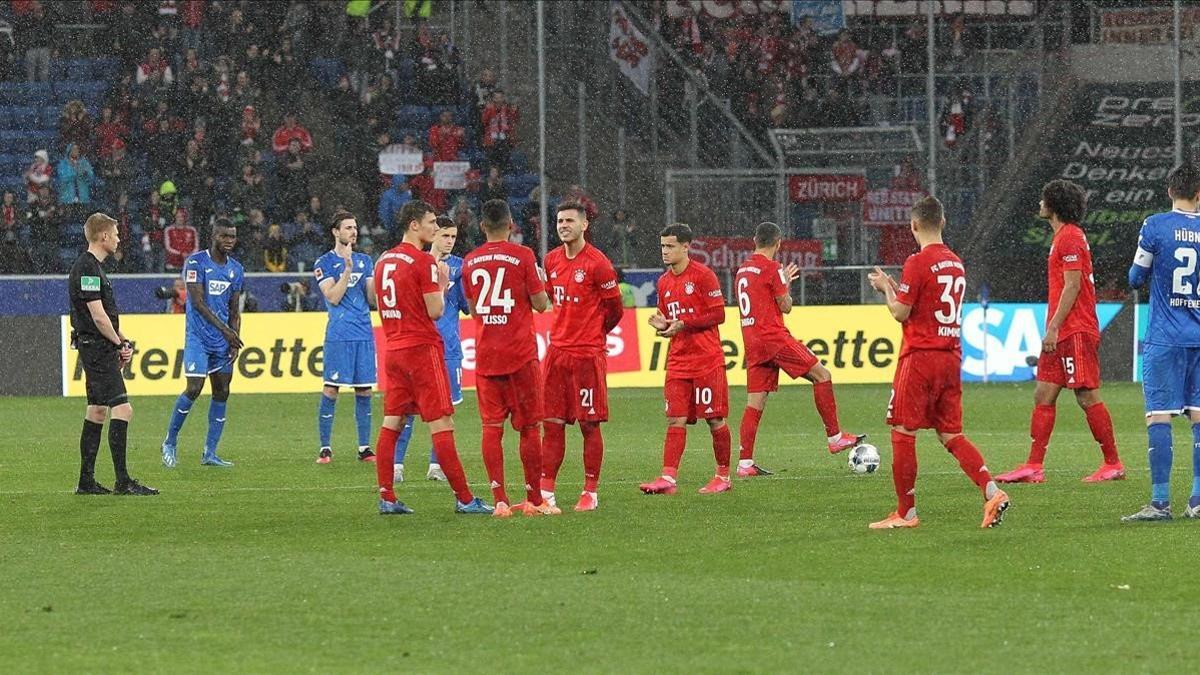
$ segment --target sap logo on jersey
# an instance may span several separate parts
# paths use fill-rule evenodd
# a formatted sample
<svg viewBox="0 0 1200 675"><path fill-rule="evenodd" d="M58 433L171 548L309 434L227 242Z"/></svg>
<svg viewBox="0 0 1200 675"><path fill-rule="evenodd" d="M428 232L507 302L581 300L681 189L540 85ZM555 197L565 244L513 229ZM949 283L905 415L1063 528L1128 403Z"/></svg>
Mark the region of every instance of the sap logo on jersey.
<svg viewBox="0 0 1200 675"><path fill-rule="evenodd" d="M231 282L220 280L214 280L210 279L208 282L208 294L212 296L222 296L228 288L232 285Z"/></svg>
<svg viewBox="0 0 1200 675"><path fill-rule="evenodd" d="M349 285L351 287L355 287L362 276L362 273L352 272L350 276L350 280Z"/></svg>
<svg viewBox="0 0 1200 675"><path fill-rule="evenodd" d="M963 354L962 373L964 381L981 381L986 370L989 381L1028 381L1034 379L1037 371L1027 363L1027 358L1040 356L1048 306L1044 304L994 303L989 305L986 314L982 305L969 303L964 305L961 331ZM1112 321L1122 306L1118 303L1101 303L1096 307L1101 331Z"/></svg>

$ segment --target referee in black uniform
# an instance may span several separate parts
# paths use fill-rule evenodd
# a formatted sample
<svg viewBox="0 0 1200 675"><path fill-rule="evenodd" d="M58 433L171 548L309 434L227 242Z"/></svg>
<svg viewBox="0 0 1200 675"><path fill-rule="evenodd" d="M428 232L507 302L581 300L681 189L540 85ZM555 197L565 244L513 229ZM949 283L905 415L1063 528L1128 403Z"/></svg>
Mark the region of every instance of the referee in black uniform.
<svg viewBox="0 0 1200 675"><path fill-rule="evenodd" d="M80 441L81 467L76 494L157 495L157 490L140 484L129 476L126 467L126 449L128 425L132 412L121 370L132 359L132 344L119 332L119 316L111 285L100 264L117 249L119 242L117 221L101 213L94 213L87 220L84 228L89 247L72 265L68 281L71 310L72 346L78 349L85 376L88 403ZM104 423L110 408L112 415L108 436L116 480L114 490L110 491L95 480L94 471Z"/></svg>

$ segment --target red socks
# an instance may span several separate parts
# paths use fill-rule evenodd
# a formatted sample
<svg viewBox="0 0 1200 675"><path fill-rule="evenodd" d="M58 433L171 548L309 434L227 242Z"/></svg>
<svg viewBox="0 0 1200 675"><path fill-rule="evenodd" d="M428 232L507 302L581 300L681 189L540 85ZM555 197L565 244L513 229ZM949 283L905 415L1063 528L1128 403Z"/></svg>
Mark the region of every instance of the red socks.
<svg viewBox="0 0 1200 675"><path fill-rule="evenodd" d="M541 440L537 424L520 430L519 452L524 475L526 498L529 503L535 506L540 505L542 501L539 488L541 472Z"/></svg>
<svg viewBox="0 0 1200 675"><path fill-rule="evenodd" d="M376 446L376 466L377 480L381 499L391 502L397 501L394 491L394 484L393 465L395 454L395 445L400 431L387 428L381 426Z"/></svg>
<svg viewBox="0 0 1200 675"><path fill-rule="evenodd" d="M505 488L504 461L502 442L503 432L503 427L498 426L484 425L482 429L482 456L487 476L489 480L493 497L496 503L502 502L510 504Z"/></svg>
<svg viewBox="0 0 1200 675"><path fill-rule="evenodd" d="M585 476L584 491L589 492L596 492L604 454L604 443L599 424L592 422L580 422L580 426L583 437L583 460Z"/></svg>
<svg viewBox="0 0 1200 675"><path fill-rule="evenodd" d="M714 455L716 462L717 468L716 472L718 476L728 477L731 452L731 433L728 424L724 424L716 429L711 429L713 444Z"/></svg>
<svg viewBox="0 0 1200 675"><path fill-rule="evenodd" d="M891 436L893 455L892 465L894 486L898 501L897 514L903 518L907 518L911 510L915 508L915 498L914 493L917 470L916 437L893 430Z"/></svg>
<svg viewBox="0 0 1200 675"><path fill-rule="evenodd" d="M832 380L813 384L813 394L815 406L824 424L826 436L830 437L840 433L840 425L838 420L836 400L833 391Z"/></svg>
<svg viewBox="0 0 1200 675"><path fill-rule="evenodd" d="M739 432L740 448L740 460L753 460L754 447L759 424L764 411L747 405L744 412Z"/></svg>
<svg viewBox="0 0 1200 675"><path fill-rule="evenodd" d="M684 427L667 426L664 444L663 469L663 475L675 478L681 458L685 450L687 431Z"/></svg>
<svg viewBox="0 0 1200 675"><path fill-rule="evenodd" d="M1105 404L1101 402L1084 409L1087 422L1094 438L1100 445L1106 464L1116 464L1120 462L1115 441L1112 423L1110 414Z"/></svg>
<svg viewBox="0 0 1200 675"><path fill-rule="evenodd" d="M465 475L455 444L453 430L446 430L432 434L433 449L436 453L441 467L458 501L465 504L473 500L474 496L470 490ZM392 451L388 451L388 456L394 456ZM377 465L382 463L377 459ZM391 462L385 462L385 466Z"/></svg>
<svg viewBox="0 0 1200 675"><path fill-rule="evenodd" d="M1028 463L1040 465L1044 463L1044 459L1054 426L1056 414L1056 405L1035 405L1032 415L1030 435L1032 442Z"/></svg>
<svg viewBox="0 0 1200 675"><path fill-rule="evenodd" d="M565 426L559 423L543 422L543 435L541 451L541 464L542 470L541 489L550 492L554 491L557 476L565 455Z"/></svg>
<svg viewBox="0 0 1200 675"><path fill-rule="evenodd" d="M964 473L984 492L987 485L992 479L986 467L985 462L978 449L969 440L965 435L959 435L951 440L945 447L955 457Z"/></svg>

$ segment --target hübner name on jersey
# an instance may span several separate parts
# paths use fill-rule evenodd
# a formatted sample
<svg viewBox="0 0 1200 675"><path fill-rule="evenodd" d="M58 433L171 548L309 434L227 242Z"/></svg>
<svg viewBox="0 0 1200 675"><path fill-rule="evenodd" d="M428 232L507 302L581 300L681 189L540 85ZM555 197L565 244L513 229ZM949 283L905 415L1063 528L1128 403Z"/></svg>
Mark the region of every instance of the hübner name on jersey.
<svg viewBox="0 0 1200 675"><path fill-rule="evenodd" d="M484 325L506 325L508 322L508 316L501 314L481 314L480 317Z"/></svg>
<svg viewBox="0 0 1200 675"><path fill-rule="evenodd" d="M1176 241L1190 243L1200 243L1200 232L1184 229L1176 229L1174 232L1174 237Z"/></svg>
<svg viewBox="0 0 1200 675"><path fill-rule="evenodd" d="M741 319L741 326L744 327L751 326L755 325L755 318L751 317Z"/></svg>
<svg viewBox="0 0 1200 675"><path fill-rule="evenodd" d="M965 270L961 262L949 260L942 260L935 264L930 266L930 271L935 273L946 268L953 268L961 270Z"/></svg>
<svg viewBox="0 0 1200 675"><path fill-rule="evenodd" d="M961 329L957 327L939 326L937 332L939 337L948 337L957 338L961 337Z"/></svg>
<svg viewBox="0 0 1200 675"><path fill-rule="evenodd" d="M395 309L382 309L381 312L381 317L385 319L391 319L402 320L402 311Z"/></svg>
<svg viewBox="0 0 1200 675"><path fill-rule="evenodd" d="M476 257L472 261L472 265L476 265L480 263L494 261L504 262L515 265L519 265L521 261L516 257L504 254L487 254Z"/></svg>
<svg viewBox="0 0 1200 675"><path fill-rule="evenodd" d="M1174 297L1169 300L1169 305L1174 308L1200 309L1200 299L1192 298L1182 298Z"/></svg>

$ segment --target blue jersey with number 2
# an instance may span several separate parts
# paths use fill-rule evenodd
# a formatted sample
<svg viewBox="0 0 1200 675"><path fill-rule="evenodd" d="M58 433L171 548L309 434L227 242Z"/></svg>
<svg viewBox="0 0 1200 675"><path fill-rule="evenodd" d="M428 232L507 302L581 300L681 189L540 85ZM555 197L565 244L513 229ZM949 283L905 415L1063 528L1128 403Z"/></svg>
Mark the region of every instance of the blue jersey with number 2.
<svg viewBox="0 0 1200 675"><path fill-rule="evenodd" d="M1138 249L1130 275L1131 286L1148 284L1150 297L1149 316L1145 339L1146 344L1180 347L1200 347L1200 214L1175 210L1153 215L1146 219L1140 232Z"/></svg>

